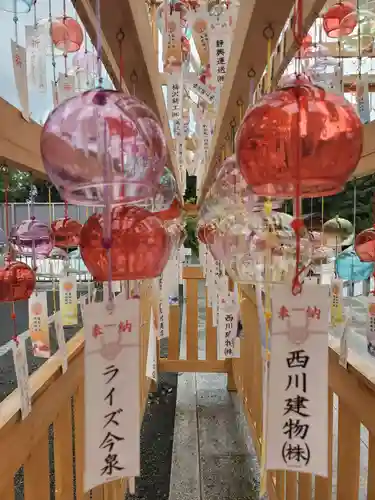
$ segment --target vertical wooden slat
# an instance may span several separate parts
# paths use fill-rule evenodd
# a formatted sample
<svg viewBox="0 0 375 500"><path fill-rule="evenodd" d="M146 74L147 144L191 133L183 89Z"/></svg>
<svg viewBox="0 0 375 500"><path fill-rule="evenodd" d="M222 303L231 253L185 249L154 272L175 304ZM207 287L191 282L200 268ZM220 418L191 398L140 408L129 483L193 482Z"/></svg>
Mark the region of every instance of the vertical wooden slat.
<svg viewBox="0 0 375 500"><path fill-rule="evenodd" d="M328 394L328 478L324 478L316 475L315 482L315 498L321 500L331 500L332 494L332 458L333 436L333 392L329 387Z"/></svg>
<svg viewBox="0 0 375 500"><path fill-rule="evenodd" d="M213 315L212 307L209 307L208 294L208 289L209 288L205 287L206 295L206 360L212 361L217 360L217 328L213 326L213 322L212 313Z"/></svg>
<svg viewBox="0 0 375 500"><path fill-rule="evenodd" d="M297 500L297 473L288 471L287 473L286 471L286 500Z"/></svg>
<svg viewBox="0 0 375 500"><path fill-rule="evenodd" d="M48 428L45 434L39 441L38 444L34 447L24 465L24 500L49 499L50 495L50 479L49 456Z"/></svg>
<svg viewBox="0 0 375 500"><path fill-rule="evenodd" d="M375 499L375 436L369 432L369 443L368 464L368 468L367 489L367 500Z"/></svg>
<svg viewBox="0 0 375 500"><path fill-rule="evenodd" d="M97 487L92 490L92 500L104 500L104 489L103 485Z"/></svg>
<svg viewBox="0 0 375 500"><path fill-rule="evenodd" d="M179 359L179 345L180 341L179 337L180 315L180 308L178 304L170 305L169 322L169 327L168 350L168 359L177 360Z"/></svg>
<svg viewBox="0 0 375 500"><path fill-rule="evenodd" d="M0 495L1 500L13 500L15 499L14 482L15 481L10 481L6 488L6 489L1 492L1 497Z"/></svg>
<svg viewBox="0 0 375 500"><path fill-rule="evenodd" d="M55 474L55 500L70 500L74 497L73 482L73 453L72 430L72 416L71 401L70 399L58 415L54 423L54 452Z"/></svg>
<svg viewBox="0 0 375 500"><path fill-rule="evenodd" d="M339 397L338 436L338 457L337 480L337 498L340 500L358 500L360 461L360 423L356 416L352 412L350 407Z"/></svg>
<svg viewBox="0 0 375 500"><path fill-rule="evenodd" d="M312 476L311 474L303 473L299 473L298 482L298 500L311 500L312 496Z"/></svg>
<svg viewBox="0 0 375 500"><path fill-rule="evenodd" d="M186 344L187 360L198 360L198 279L186 279Z"/></svg>
<svg viewBox="0 0 375 500"><path fill-rule="evenodd" d="M286 483L285 471L277 471L276 474L276 488L277 500L285 500L285 481Z"/></svg>
<svg viewBox="0 0 375 500"><path fill-rule="evenodd" d="M83 489L84 456L84 384L82 379L74 396L74 413L75 435L75 455L76 463L75 461L76 471L76 500L83 500L85 497Z"/></svg>

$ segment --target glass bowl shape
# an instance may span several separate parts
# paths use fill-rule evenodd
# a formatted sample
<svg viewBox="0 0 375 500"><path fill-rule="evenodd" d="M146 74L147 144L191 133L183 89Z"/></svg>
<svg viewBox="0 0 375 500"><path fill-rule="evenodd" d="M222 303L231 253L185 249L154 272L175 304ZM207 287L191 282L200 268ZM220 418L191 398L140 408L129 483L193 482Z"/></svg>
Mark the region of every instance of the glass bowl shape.
<svg viewBox="0 0 375 500"><path fill-rule="evenodd" d="M344 32L346 24L353 24L353 19L356 23L356 27L351 33L345 36L342 36L342 40L344 49L355 51L356 53L365 54L372 51L375 33L375 13L371 11L363 9L357 10L347 15L342 21L341 26Z"/></svg>
<svg viewBox="0 0 375 500"><path fill-rule="evenodd" d="M338 254L335 261L335 266L337 275L340 279L354 281L361 281L370 278L374 271L374 262L363 262L354 250L354 246L351 246L346 249Z"/></svg>
<svg viewBox="0 0 375 500"><path fill-rule="evenodd" d="M54 246L54 238L52 233L47 224L35 219L28 219L13 227L9 237L9 243L17 255L30 256L38 258L44 258L48 257Z"/></svg>
<svg viewBox="0 0 375 500"><path fill-rule="evenodd" d="M105 231L104 226L104 220L102 214L92 214L82 228L80 246L82 258L87 268L95 280L100 282L107 281L110 272L113 280L124 280L147 279L159 276L162 272L169 259L171 247L170 239L163 224L156 216L140 207L132 207L125 206L113 208L111 216L111 243L109 252L103 241Z"/></svg>
<svg viewBox="0 0 375 500"><path fill-rule="evenodd" d="M144 200L132 204L133 206L137 206L142 207L152 212L159 212L164 211L169 209L173 202L177 194L177 185L175 177L169 169L165 166L163 174L159 182L155 187L153 196Z"/></svg>
<svg viewBox="0 0 375 500"><path fill-rule="evenodd" d="M151 197L162 176L166 157L166 148L164 135L160 123L154 114L148 107L135 97L111 90L96 89L78 95L65 101L52 111L45 124L41 136L41 152L44 165L51 182L55 185L63 199L75 204L83 204L87 206L115 206L133 203Z"/></svg>
<svg viewBox="0 0 375 500"><path fill-rule="evenodd" d="M337 248L341 249L341 246L347 246L352 244L354 239L354 229L352 223L348 220L337 216L325 222L323 226L323 232L321 236L323 245L332 248L337 249Z"/></svg>
<svg viewBox="0 0 375 500"><path fill-rule="evenodd" d="M355 169L362 154L363 138L363 128L357 112L350 103L341 96L325 90L312 84L306 76L298 76L290 79L284 87L263 96L257 104L248 109L236 135L236 149L237 159L243 176L254 192L261 196L273 196L279 198L296 197L298 178L301 196L309 198L332 195L342 190L348 179Z"/></svg>
<svg viewBox="0 0 375 500"><path fill-rule="evenodd" d="M375 228L370 228L363 231L356 236L354 246L355 251L362 262L375 262Z"/></svg>
<svg viewBox="0 0 375 500"><path fill-rule="evenodd" d="M29 299L35 287L36 277L34 271L25 263L17 261L12 261L8 254L5 259L5 266L0 269L0 302L14 302Z"/></svg>

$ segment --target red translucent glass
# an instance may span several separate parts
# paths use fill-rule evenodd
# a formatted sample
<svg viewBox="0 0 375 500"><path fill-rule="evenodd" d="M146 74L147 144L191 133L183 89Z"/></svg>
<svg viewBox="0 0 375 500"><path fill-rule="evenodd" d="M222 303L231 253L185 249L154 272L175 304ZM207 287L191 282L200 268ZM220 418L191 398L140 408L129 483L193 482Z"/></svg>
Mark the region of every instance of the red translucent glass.
<svg viewBox="0 0 375 500"><path fill-rule="evenodd" d="M362 262L375 262L375 229L371 228L363 231L356 237L354 247L355 251Z"/></svg>
<svg viewBox="0 0 375 500"><path fill-rule="evenodd" d="M197 232L197 236L200 241L205 244L213 244L215 239L215 234L217 230L217 225L213 223L208 223L206 224L202 224L198 225Z"/></svg>
<svg viewBox="0 0 375 500"><path fill-rule="evenodd" d="M255 193L262 196L292 197L296 196L297 179L300 178L300 194L304 197L328 196L339 192L356 167L361 156L363 139L362 125L358 116L352 105L341 96L331 93L308 82L306 78L301 79L297 77L275 92L265 95L260 102L248 110L237 134L236 143L237 158L242 174Z"/></svg>
<svg viewBox="0 0 375 500"><path fill-rule="evenodd" d="M13 249L17 254L27 256L35 256L39 258L48 257L54 245L54 239L52 233L47 224L34 219L31 219L23 221L12 229L9 237L9 241Z"/></svg>
<svg viewBox="0 0 375 500"><path fill-rule="evenodd" d="M357 24L356 16L351 17L351 20L345 20L345 23L342 23L345 17L354 12L356 8L351 2L343 1L335 4L327 10L327 11L323 16L323 28L328 37L333 38L337 38L348 35L352 33Z"/></svg>
<svg viewBox="0 0 375 500"><path fill-rule="evenodd" d="M165 138L159 122L153 112L137 98L114 91L99 89L85 92L65 101L50 114L44 126L41 137L41 152L47 174L64 199L75 204L90 206L118 205L140 201L151 197L163 173L166 156Z"/></svg>
<svg viewBox="0 0 375 500"><path fill-rule="evenodd" d="M111 239L111 272L113 280L146 279L156 277L160 275L168 261L171 246L169 237L160 220L151 213L139 207L119 207L112 210ZM93 214L86 222L82 228L80 245L82 258L87 268L97 281L108 281L109 265L107 249L103 247L103 218L101 214Z"/></svg>
<svg viewBox="0 0 375 500"><path fill-rule="evenodd" d="M154 215L158 217L161 221L170 221L179 218L181 215L181 206L180 202L176 199L174 199L172 203L168 209L157 212L154 212Z"/></svg>
<svg viewBox="0 0 375 500"><path fill-rule="evenodd" d="M80 48L83 42L83 31L79 23L74 19L70 17L62 17L64 18L59 18L52 22L51 33L52 42L58 49L67 53L72 53L77 52Z"/></svg>
<svg viewBox="0 0 375 500"><path fill-rule="evenodd" d="M54 236L55 242L55 246L59 248L73 248L79 246L80 239L80 235L82 228L82 224L79 222L70 218L63 218L55 220L51 224L51 228Z"/></svg>
<svg viewBox="0 0 375 500"><path fill-rule="evenodd" d="M0 269L0 302L10 302L29 299L35 287L35 283L36 279L35 274L32 269L23 262L13 261L6 259L4 268Z"/></svg>

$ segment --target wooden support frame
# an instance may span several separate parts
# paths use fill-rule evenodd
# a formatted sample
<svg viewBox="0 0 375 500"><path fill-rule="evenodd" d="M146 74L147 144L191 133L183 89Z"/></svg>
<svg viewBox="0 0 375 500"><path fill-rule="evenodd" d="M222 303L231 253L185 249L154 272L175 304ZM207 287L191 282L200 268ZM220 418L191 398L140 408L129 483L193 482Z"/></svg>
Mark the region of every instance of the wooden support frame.
<svg viewBox="0 0 375 500"><path fill-rule="evenodd" d="M127 89L134 94L153 110L160 120L166 140L168 152L168 166L174 173L179 184L180 178L177 166L176 157L164 100L158 68L157 54L146 4L143 0L106 0L101 2L101 21L103 53L102 58L108 72L117 88ZM76 9L93 43L97 44L97 24L95 12L95 0L77 0ZM120 71L121 58L123 63ZM120 73L123 81L120 82Z"/></svg>
<svg viewBox="0 0 375 500"><path fill-rule="evenodd" d="M254 85L258 83L263 73L267 63L267 35L272 35L272 50L273 50L289 16L294 4L294 0L285 0L276 2L272 0L248 0L240 4L232 45L226 77L221 96L210 153L205 179L202 187L199 202L201 203L209 187L215 167L220 158L220 152L225 142L225 138L231 131L231 125L234 119L238 126L241 108L246 109L249 99L250 80L249 76L254 72Z"/></svg>
<svg viewBox="0 0 375 500"><path fill-rule="evenodd" d="M40 153L40 138L42 127L38 124L26 121L22 116L21 112L2 98L0 98L0 161L6 164L8 167L31 171L37 176L45 176L45 172Z"/></svg>

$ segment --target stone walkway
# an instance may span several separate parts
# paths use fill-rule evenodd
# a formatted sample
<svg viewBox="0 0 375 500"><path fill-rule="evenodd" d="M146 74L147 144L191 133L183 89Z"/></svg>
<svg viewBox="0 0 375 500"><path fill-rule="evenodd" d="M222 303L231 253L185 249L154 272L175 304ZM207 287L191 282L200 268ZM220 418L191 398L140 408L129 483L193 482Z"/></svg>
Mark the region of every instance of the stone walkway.
<svg viewBox="0 0 375 500"><path fill-rule="evenodd" d="M250 439L248 428L241 411L237 395L226 390L226 374L192 374L184 373L179 375L178 382L170 492L170 500L244 500L258 498L259 484L259 470L255 452ZM354 327L349 336L349 348L375 364L375 359L368 354L365 330L366 304L360 297L353 299ZM361 430L361 466L359 500L365 500L367 487L368 432L362 425ZM205 298L203 284L200 284L199 295L199 359L205 359L205 340L204 336L205 320ZM338 400L335 396L334 403L333 471L333 491L332 500L336 499L337 461ZM185 331L181 337L181 358L185 358ZM334 336L338 337L339 332L332 332ZM183 316L182 325L186 323Z"/></svg>

